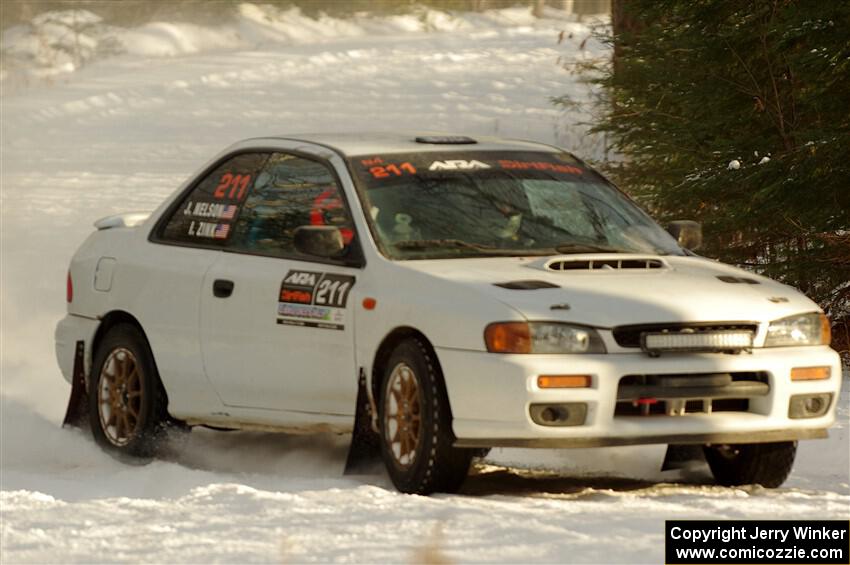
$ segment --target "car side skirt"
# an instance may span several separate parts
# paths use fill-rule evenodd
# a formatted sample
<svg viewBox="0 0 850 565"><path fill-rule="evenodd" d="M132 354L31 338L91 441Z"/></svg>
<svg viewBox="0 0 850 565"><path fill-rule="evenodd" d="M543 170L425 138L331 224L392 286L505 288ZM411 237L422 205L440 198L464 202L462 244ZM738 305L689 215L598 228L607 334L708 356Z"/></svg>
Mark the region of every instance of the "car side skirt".
<svg viewBox="0 0 850 565"><path fill-rule="evenodd" d="M653 436L582 438L477 438L456 440L453 446L461 448L509 447L526 448L580 448L654 444L737 444L764 443L810 439L823 439L828 437L827 428L817 429L794 429L753 432L734 432L695 434L669 434Z"/></svg>

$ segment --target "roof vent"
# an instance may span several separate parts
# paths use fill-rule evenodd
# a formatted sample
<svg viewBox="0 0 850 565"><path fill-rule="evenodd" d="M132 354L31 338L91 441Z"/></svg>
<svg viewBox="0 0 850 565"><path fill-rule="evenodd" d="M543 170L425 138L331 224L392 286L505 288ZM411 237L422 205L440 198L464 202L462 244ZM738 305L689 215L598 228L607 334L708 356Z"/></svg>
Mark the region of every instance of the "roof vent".
<svg viewBox="0 0 850 565"><path fill-rule="evenodd" d="M544 268L550 271L571 271L594 270L620 270L624 269L635 270L660 269L665 267L664 263L659 259L647 258L630 258L628 259L554 259L545 264Z"/></svg>
<svg viewBox="0 0 850 565"><path fill-rule="evenodd" d="M475 144L478 142L474 139L466 136L457 136L447 135L445 136L419 136L415 138L416 143L431 144L446 144L450 145L465 144Z"/></svg>

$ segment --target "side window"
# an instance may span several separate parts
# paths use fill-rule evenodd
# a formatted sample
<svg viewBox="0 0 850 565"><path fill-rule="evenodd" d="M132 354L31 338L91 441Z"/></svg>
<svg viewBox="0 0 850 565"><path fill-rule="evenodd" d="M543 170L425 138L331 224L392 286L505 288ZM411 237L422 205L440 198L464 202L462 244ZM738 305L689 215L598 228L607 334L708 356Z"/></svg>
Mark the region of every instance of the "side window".
<svg viewBox="0 0 850 565"><path fill-rule="evenodd" d="M234 223L255 180L257 173L269 157L267 153L243 153L226 160L205 177L190 192L172 214L161 233L161 239L168 241L223 246L232 236Z"/></svg>
<svg viewBox="0 0 850 565"><path fill-rule="evenodd" d="M288 256L297 255L294 244L294 232L298 227L310 225L325 225L339 227L346 245L350 244L354 236L351 220L335 178L328 166L316 161L284 153L273 153L259 173L242 207L229 248L234 250L274 256Z"/></svg>

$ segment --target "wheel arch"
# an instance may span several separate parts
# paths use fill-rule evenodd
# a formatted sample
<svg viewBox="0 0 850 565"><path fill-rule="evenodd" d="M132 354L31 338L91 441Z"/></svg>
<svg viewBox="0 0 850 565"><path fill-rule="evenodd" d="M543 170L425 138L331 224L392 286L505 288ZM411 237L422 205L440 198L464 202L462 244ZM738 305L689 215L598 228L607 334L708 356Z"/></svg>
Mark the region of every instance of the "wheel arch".
<svg viewBox="0 0 850 565"><path fill-rule="evenodd" d="M381 437L386 429L386 419L381 423L374 437L393 483L402 492L418 494L429 494L433 492L456 492L467 476L474 450L453 447L457 440L453 428L453 414L442 367L434 345L422 331L409 326L401 326L395 328L384 337L377 349L371 371L371 393L376 399L380 398L383 376L387 371L392 354L398 345L409 340L415 340L414 348L407 350L425 354L430 359L421 359L429 366L423 370L431 375L430 383L434 391L432 396L425 395L430 416L422 418L428 425L424 436L420 433L416 449L420 463L414 462L413 466L401 472L390 460L392 447Z"/></svg>
<svg viewBox="0 0 850 565"><path fill-rule="evenodd" d="M375 401L380 397L380 389L383 371L387 362L394 349L401 343L406 340L413 338L420 340L428 351L434 358L441 376L442 376L442 368L433 345L426 335L416 328L409 326L399 326L390 331L383 339L377 349L374 357L371 369L370 388L370 393Z"/></svg>
<svg viewBox="0 0 850 565"><path fill-rule="evenodd" d="M88 355L88 365L94 372L94 361L95 353L103 339L111 329L119 325L124 324L134 326L141 334L147 346L151 356L151 360L158 374L158 366L149 340L143 327L137 318L128 312L121 310L114 310L109 312L101 318L101 322L94 335ZM168 396L161 378L157 378L158 384L165 398L167 407L168 401ZM88 379L92 376L88 374Z"/></svg>
<svg viewBox="0 0 850 565"><path fill-rule="evenodd" d="M112 328L120 324L127 324L135 326L142 334L147 342L147 337L141 324L133 315L125 311L119 310L114 310L101 317L101 321L93 337L89 353L89 361L93 362L95 352L106 335Z"/></svg>

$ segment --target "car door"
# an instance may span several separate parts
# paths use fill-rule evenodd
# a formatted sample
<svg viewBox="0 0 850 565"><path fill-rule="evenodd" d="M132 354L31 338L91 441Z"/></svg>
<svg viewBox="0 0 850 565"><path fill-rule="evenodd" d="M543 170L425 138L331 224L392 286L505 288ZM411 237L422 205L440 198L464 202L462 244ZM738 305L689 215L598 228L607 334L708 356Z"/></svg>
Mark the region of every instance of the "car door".
<svg viewBox="0 0 850 565"><path fill-rule="evenodd" d="M267 152L242 151L223 157L199 175L162 215L142 249L124 260L115 275L119 280L115 287L133 289L133 296L127 298L125 302L138 305L132 309L144 327L156 359L160 376L168 392L170 413L185 418L203 418L220 411L222 403L204 372L199 327L201 301L199 295L207 271L216 261L226 240L221 234L227 231L244 196L239 194L242 185L247 185L269 156ZM230 186L222 186L222 178L236 187L231 197Z"/></svg>
<svg viewBox="0 0 850 565"><path fill-rule="evenodd" d="M359 249L340 184L330 165L315 157L285 152L273 153L250 187L224 251L208 271L202 287L200 325L205 371L225 405L233 407L324 414L353 414L356 389L353 306L360 268L349 265ZM303 256L294 247L294 231L304 225L336 225L346 243L346 256L336 259Z"/></svg>

